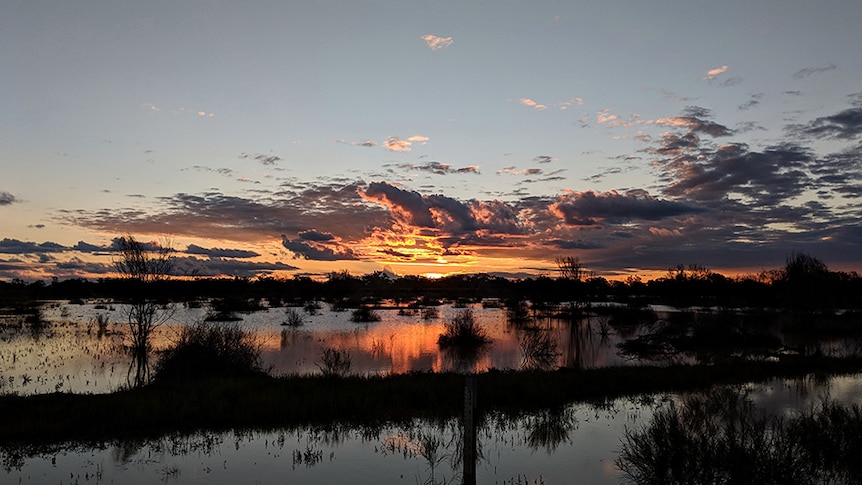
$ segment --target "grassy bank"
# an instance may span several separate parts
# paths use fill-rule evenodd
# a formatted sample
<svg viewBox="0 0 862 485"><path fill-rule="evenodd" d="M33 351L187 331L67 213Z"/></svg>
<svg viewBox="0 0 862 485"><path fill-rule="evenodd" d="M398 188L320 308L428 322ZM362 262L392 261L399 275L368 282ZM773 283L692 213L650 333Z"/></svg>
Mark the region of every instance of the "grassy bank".
<svg viewBox="0 0 862 485"><path fill-rule="evenodd" d="M443 418L457 415L462 409L464 376L457 374L414 373L394 376L329 378L318 376L272 378L262 374L226 379L202 379L151 385L143 388L100 395L51 394L26 397L0 395L0 445L57 443L67 441L98 441L159 436L166 433L241 428L269 428L324 423L367 423L404 420L416 417ZM477 376L479 410L516 413L579 401L598 400L647 393L688 391L707 388L714 385L763 381L775 377L799 377L812 373L828 375L862 372L862 359L795 358L774 362L742 362L708 366L627 367L586 370L561 369L556 371L488 372Z"/></svg>

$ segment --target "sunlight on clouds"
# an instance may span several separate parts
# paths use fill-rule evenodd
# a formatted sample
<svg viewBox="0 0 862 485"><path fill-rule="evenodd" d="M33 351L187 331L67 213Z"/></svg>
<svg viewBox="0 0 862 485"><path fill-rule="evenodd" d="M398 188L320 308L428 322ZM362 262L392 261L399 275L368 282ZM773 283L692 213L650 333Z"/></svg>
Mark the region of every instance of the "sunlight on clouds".
<svg viewBox="0 0 862 485"><path fill-rule="evenodd" d="M449 47L453 42L452 37L441 37L430 34L427 34L422 37L428 47L433 51Z"/></svg>
<svg viewBox="0 0 862 485"><path fill-rule="evenodd" d="M680 236L681 232L677 229L670 230L672 229L654 227L650 227L649 232L655 236L666 237Z"/></svg>
<svg viewBox="0 0 862 485"><path fill-rule="evenodd" d="M383 146L390 151L401 152L408 152L412 150L411 146L415 143L422 145L427 144L429 138L421 135L414 135L402 141L399 137L391 136L383 142ZM363 146L373 146L366 143Z"/></svg>
<svg viewBox="0 0 862 485"><path fill-rule="evenodd" d="M401 152L407 152L411 151L412 142L406 140L402 140L395 136L391 136L383 142L384 147L390 151Z"/></svg>
<svg viewBox="0 0 862 485"><path fill-rule="evenodd" d="M532 107L536 110L543 110L547 108L544 104L541 104L529 98L521 98L519 103L525 106Z"/></svg>
<svg viewBox="0 0 862 485"><path fill-rule="evenodd" d="M727 71L729 66L725 65L708 71L707 70L706 76L702 79L707 80L712 80L717 76Z"/></svg>
<svg viewBox="0 0 862 485"><path fill-rule="evenodd" d="M618 119L618 115L610 114L610 109L605 109L597 113L597 123L602 124L614 121Z"/></svg>

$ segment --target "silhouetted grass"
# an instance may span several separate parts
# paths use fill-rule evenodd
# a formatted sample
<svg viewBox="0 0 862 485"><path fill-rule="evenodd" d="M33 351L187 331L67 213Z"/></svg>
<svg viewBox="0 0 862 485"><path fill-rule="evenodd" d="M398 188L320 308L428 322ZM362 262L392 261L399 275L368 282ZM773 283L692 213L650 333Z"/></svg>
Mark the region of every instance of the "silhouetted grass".
<svg viewBox="0 0 862 485"><path fill-rule="evenodd" d="M449 347L480 347L491 342L485 330L475 321L475 317L470 309L466 309L458 312L454 317L447 320L444 325L444 332L438 336L438 345L444 348Z"/></svg>
<svg viewBox="0 0 862 485"><path fill-rule="evenodd" d="M323 376L294 376L274 378L261 373L250 373L242 376L225 374L204 376L192 379L158 380L150 386L102 395L53 394L32 396L0 396L0 446L21 443L52 443L81 440L88 442L119 438L157 436L167 433L244 428L265 429L299 424L342 423L368 423L426 417L445 418L458 415L463 409L464 375L452 373L413 373L389 376L328 378ZM862 359L796 358L778 362L742 362L707 366L617 367L590 370L524 371L493 371L477 375L479 413L495 410L516 415L526 411L551 408L578 401L596 400L661 392L677 392L707 389L716 384L734 384L760 381L776 377L804 376L812 372L827 374L860 372Z"/></svg>
<svg viewBox="0 0 862 485"><path fill-rule="evenodd" d="M329 377L343 377L347 376L351 368L352 360L349 352L337 349L327 348L321 352L321 362L316 364L324 376Z"/></svg>
<svg viewBox="0 0 862 485"><path fill-rule="evenodd" d="M253 333L234 324L221 324L199 323L194 325L183 327L178 341L174 346L163 353L156 368L155 383L185 381L209 377L221 378L262 373L259 344L254 341Z"/></svg>
<svg viewBox="0 0 862 485"><path fill-rule="evenodd" d="M628 479L635 483L689 484L694 483L821 484L834 483L860 483L862 472L859 457L862 452L862 409L857 405L844 407L828 401L794 416L769 415L757 410L744 393L735 388L718 388L706 394L689 396L681 405L671 402L669 406L655 413L650 423L635 430L627 430L620 456L617 463Z"/></svg>
<svg viewBox="0 0 862 485"><path fill-rule="evenodd" d="M376 311L369 307L365 306L359 306L361 307L354 309L351 315L351 321L359 323L364 323L380 321L381 319L380 315Z"/></svg>

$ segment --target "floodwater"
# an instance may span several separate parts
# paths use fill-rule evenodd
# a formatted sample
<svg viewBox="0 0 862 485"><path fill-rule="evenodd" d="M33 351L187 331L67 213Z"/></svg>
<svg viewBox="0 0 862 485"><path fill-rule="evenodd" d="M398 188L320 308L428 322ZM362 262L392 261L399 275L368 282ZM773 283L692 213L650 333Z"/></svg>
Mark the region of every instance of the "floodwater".
<svg viewBox="0 0 862 485"><path fill-rule="evenodd" d="M99 446L63 444L47 450L0 449L0 483L196 483L219 484L246 483L365 483L445 484L462 482L464 433L458 418L440 422L417 421L384 424L373 429L332 426L166 436L148 441L103 443ZM607 326L597 317L576 322L543 320L530 330L508 323L503 309L474 306L470 309L494 342L484 351L468 358L448 354L436 345L445 320L463 309L450 306L439 307L439 318L428 320L393 309L378 310L380 322L354 323L350 313L323 309L313 315L303 313L304 324L298 328L283 326L287 311L280 307L242 315L236 324L253 331L261 345L264 363L274 375L317 373L322 349L333 348L350 352L353 374L399 373L414 370L480 372L490 368L517 369L524 365L523 336L530 332L545 332L556 341L558 354L551 366L590 367L637 364L616 355L620 335L600 331ZM624 478L615 463L627 429L638 429L648 424L655 411L680 395L650 395L598 403L585 403L513 417L485 416L480 421L477 434L478 458L475 463L477 483L511 484L618 483ZM27 395L58 391L82 393L110 392L128 384L129 370L123 306L109 303L71 304L57 301L43 308L44 325L37 330L0 320L0 392ZM754 406L769 413L786 414L805 409L825 397L843 404L858 403L862 397L862 375L822 379L779 380L747 387ZM181 327L203 320L207 309L180 307L154 337L155 356L175 340ZM97 315L107 316L109 323L101 330L95 320Z"/></svg>
<svg viewBox="0 0 862 485"><path fill-rule="evenodd" d="M545 363L549 368L564 367L591 368L632 363L616 354L620 336L612 332L602 336L600 317L594 317L576 322L553 319L541 320L528 329L508 323L504 309L472 305L470 309L479 325L487 331L493 342L475 354L465 355L440 349L437 342L445 321L465 309L441 305L438 317L426 320L419 313L404 315L396 309L377 309L381 321L365 323L352 322L350 311L333 311L325 307L311 315L299 309L305 323L298 327L285 326L286 308L269 308L261 311L235 314L243 320L230 323L252 331L261 347L263 364L274 375L319 373L323 349L332 348L349 352L351 360L351 373L363 375L431 371L481 372L490 369L518 369L525 365L521 343L527 333L546 333L556 345L557 358ZM126 349L127 318L123 305L108 303L69 304L65 301L46 304L42 313L45 323L38 333L10 324L0 327L0 391L27 395L51 392L100 393L111 392L129 383L130 357ZM155 331L153 361L158 361L158 351L171 345L178 337L181 327L204 320L208 309L177 306L169 320ZM95 319L100 314L110 322L101 333Z"/></svg>
<svg viewBox="0 0 862 485"><path fill-rule="evenodd" d="M33 454L19 455L0 449L0 483L183 483L232 484L236 483L373 484L387 483L426 484L462 483L464 434L457 418L441 422L414 421L403 424L388 424L373 428L353 428L338 426L167 436L147 441L107 443L100 447L63 446ZM479 426L477 437L476 484L617 484L624 478L615 464L626 429L637 429L648 424L654 412L681 396L652 395L592 404L573 404L564 408L527 414L514 418L486 417ZM780 415L802 410L828 395L831 400L844 404L857 402L862 393L862 377L840 377L826 381L810 379L776 380L766 384L748 386L749 396L757 408Z"/></svg>

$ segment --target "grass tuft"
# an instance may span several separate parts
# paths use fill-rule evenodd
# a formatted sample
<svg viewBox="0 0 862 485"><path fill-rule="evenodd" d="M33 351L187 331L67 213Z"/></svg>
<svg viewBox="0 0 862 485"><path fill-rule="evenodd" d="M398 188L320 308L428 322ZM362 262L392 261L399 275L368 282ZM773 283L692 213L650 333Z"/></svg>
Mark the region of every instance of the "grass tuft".
<svg viewBox="0 0 862 485"><path fill-rule="evenodd" d="M182 329L179 340L176 345L163 353L156 369L155 382L181 381L191 378L214 377L231 377L262 373L259 344L255 342L252 332L241 329L237 324L219 324L199 323Z"/></svg>
<svg viewBox="0 0 862 485"><path fill-rule="evenodd" d="M438 345L445 348L457 346L464 347L480 347L490 343L491 341L486 332L475 320L473 313L470 309L466 309L459 312L453 317L445 322L444 327L444 332L438 336Z"/></svg>

